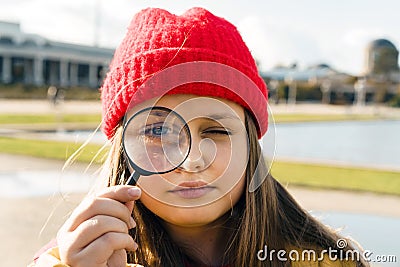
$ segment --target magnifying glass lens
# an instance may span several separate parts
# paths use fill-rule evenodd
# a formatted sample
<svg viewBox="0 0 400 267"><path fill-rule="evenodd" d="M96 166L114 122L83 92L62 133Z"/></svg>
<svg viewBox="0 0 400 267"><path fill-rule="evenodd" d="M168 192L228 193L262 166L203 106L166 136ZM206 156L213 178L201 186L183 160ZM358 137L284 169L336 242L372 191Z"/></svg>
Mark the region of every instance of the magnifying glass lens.
<svg viewBox="0 0 400 267"><path fill-rule="evenodd" d="M123 143L125 152L135 170L140 171L144 174L161 173L166 173L178 167L185 161L190 149L190 134L188 126L181 116L172 110L162 107L152 107L141 111L132 116L127 123L124 130Z"/></svg>

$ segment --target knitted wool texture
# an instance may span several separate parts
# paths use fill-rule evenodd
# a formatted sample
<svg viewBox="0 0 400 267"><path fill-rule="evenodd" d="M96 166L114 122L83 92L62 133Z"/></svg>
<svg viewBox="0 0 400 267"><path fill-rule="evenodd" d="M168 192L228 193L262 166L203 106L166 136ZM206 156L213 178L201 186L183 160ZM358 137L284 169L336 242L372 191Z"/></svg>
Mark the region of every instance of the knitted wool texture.
<svg viewBox="0 0 400 267"><path fill-rule="evenodd" d="M268 124L267 97L267 89L265 83L259 75L255 61L236 28L232 24L202 8L192 8L179 17L159 8L149 8L141 11L134 16L127 31L125 38L116 50L107 75L101 89L101 96L103 111L103 131L109 139L114 135L116 127L124 116L128 108L146 100L159 96L159 92L141 87L152 75L165 69L182 63L193 62L215 62L231 67L247 76L255 85L242 89L247 99L238 96L234 89L210 83L200 82L189 83L175 87L166 94L191 94L224 98L239 104L249 110L255 119L259 138L266 132ZM225 73L216 73L224 78ZM234 80L235 76L227 78ZM161 89L163 84L158 85Z"/></svg>

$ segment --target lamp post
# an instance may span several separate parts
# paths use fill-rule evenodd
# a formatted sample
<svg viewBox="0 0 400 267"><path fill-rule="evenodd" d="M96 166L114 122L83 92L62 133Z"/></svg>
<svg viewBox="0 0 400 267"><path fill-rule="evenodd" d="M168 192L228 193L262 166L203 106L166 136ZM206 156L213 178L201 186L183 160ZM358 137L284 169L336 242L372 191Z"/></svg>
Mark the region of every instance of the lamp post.
<svg viewBox="0 0 400 267"><path fill-rule="evenodd" d="M297 104L296 103L297 88L297 84L296 82L291 75L289 75L285 77L285 81L288 85L289 86L288 99L288 104L293 105Z"/></svg>
<svg viewBox="0 0 400 267"><path fill-rule="evenodd" d="M331 88L332 82L328 79L324 79L321 84L322 98L322 103L326 104L330 104L331 96Z"/></svg>
<svg viewBox="0 0 400 267"><path fill-rule="evenodd" d="M54 111L55 119L57 126L57 132L63 132L64 130L62 124L63 120L63 116L61 111L60 108L60 104L62 104L64 100L64 90L58 88L54 86L50 86L48 89L47 94L48 99Z"/></svg>
<svg viewBox="0 0 400 267"><path fill-rule="evenodd" d="M279 82L278 80L273 79L271 80L270 80L269 84L269 88L272 94L272 98L274 103L277 104L279 101L279 96L278 92Z"/></svg>
<svg viewBox="0 0 400 267"><path fill-rule="evenodd" d="M361 107L361 106L365 106L366 96L366 79L363 77L357 80L354 85L355 93L355 98L354 105Z"/></svg>

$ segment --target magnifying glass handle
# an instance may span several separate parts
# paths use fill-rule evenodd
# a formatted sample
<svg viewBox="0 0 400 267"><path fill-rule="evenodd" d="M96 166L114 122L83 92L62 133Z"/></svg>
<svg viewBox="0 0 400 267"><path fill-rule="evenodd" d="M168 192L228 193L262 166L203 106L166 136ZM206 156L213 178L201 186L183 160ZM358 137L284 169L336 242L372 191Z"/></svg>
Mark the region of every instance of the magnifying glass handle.
<svg viewBox="0 0 400 267"><path fill-rule="evenodd" d="M132 186L136 185L136 183L138 180L140 176L140 173L136 171L133 171L133 172L129 178L128 179L126 183L126 185L132 185Z"/></svg>

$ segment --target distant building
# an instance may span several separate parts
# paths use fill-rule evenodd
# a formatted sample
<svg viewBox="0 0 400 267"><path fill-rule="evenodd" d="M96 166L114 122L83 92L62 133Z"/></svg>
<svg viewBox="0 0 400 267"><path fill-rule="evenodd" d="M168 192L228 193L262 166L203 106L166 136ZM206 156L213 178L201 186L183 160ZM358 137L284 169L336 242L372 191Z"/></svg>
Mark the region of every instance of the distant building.
<svg viewBox="0 0 400 267"><path fill-rule="evenodd" d="M287 92L285 92L285 98L288 103L295 103L299 95L297 90L311 87L318 88L320 92L319 97L324 103L353 103L359 105L364 105L367 101L379 103L387 101L394 96L400 93L400 69L398 63L399 50L389 41L385 39L378 39L371 42L366 49L366 58L364 72L357 76L355 76L337 71L325 64L321 64L303 69L297 68L297 65L285 67L280 66L261 74L269 86L271 98L278 102L279 98L278 90L283 86ZM307 100L317 100L314 97Z"/></svg>
<svg viewBox="0 0 400 267"><path fill-rule="evenodd" d="M367 76L386 75L390 76L399 74L399 70L398 61L399 52L392 42L385 39L378 39L371 42L368 46L366 50L366 56L365 73Z"/></svg>
<svg viewBox="0 0 400 267"><path fill-rule="evenodd" d="M103 76L106 71L114 53L114 49L103 48L71 44L51 41L38 35L31 34L27 34L21 31L20 24L0 21L0 83L6 84L15 83L20 83L40 86L49 85L53 85L62 87L81 86L96 88L101 84Z"/></svg>
<svg viewBox="0 0 400 267"><path fill-rule="evenodd" d="M388 96L397 95L400 91L400 72L398 62L399 51L391 42L385 39L378 39L371 42L366 49L366 61L364 74L360 78L364 84L366 93L374 93L374 102L384 102Z"/></svg>
<svg viewBox="0 0 400 267"><path fill-rule="evenodd" d="M302 97L309 97L308 101L313 101L320 100L325 103L330 103L335 102L335 99L353 97L354 93L354 89L353 82L355 78L354 76L344 73L338 71L326 64L318 64L304 69L300 69L296 65L287 67L282 66L274 68L261 74L268 84L271 98L274 102L278 102L280 97L278 90L283 86L285 89L284 97L288 103L295 103L300 97L299 90L306 88L311 89L316 87L318 92L310 92L305 96ZM319 97L319 99L315 99L315 97Z"/></svg>

